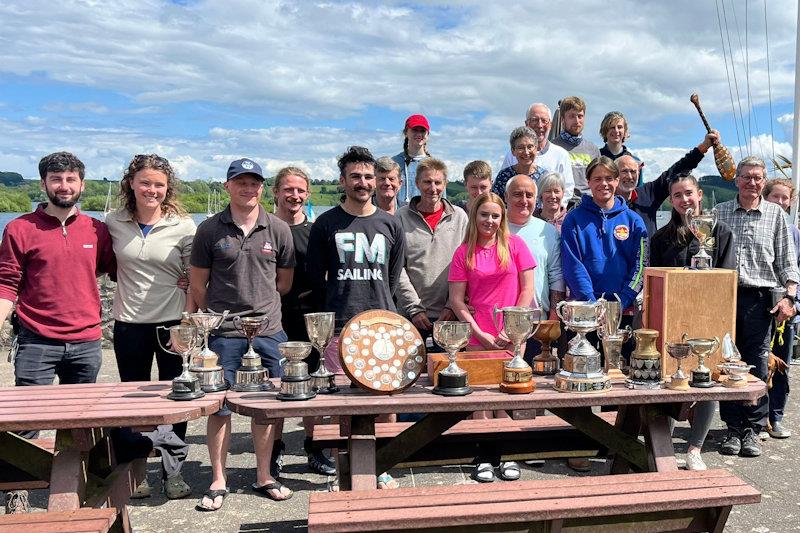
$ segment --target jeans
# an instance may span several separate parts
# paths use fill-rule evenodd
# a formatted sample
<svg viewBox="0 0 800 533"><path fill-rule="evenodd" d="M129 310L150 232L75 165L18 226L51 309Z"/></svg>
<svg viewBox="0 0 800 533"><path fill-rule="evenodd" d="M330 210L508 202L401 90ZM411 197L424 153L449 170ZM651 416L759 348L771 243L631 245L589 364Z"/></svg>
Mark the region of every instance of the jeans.
<svg viewBox="0 0 800 533"><path fill-rule="evenodd" d="M787 363L787 369L783 372L775 372L772 378L772 387L769 391L769 422L779 422L783 420L784 412L790 390L789 379L789 364L791 360L794 335L795 331L795 324L787 321L782 337L783 341L782 346L778 341L777 336L773 345L772 353L777 357Z"/></svg>
<svg viewBox="0 0 800 533"><path fill-rule="evenodd" d="M236 337L210 336L209 341L209 347L219 355L218 364L223 368L225 380L229 385L234 385L236 370L241 366L241 359L248 349L248 344L246 338ZM253 341L253 348L261 358L261 364L269 371L269 377L283 377L282 359L278 350L278 344L287 341L287 335L281 330L270 336L258 336ZM231 412L225 403L222 408L213 415L219 416L230 416Z"/></svg>
<svg viewBox="0 0 800 533"><path fill-rule="evenodd" d="M744 362L754 366L751 373L765 382L768 374L768 360L773 318L768 312L772 308L770 290L740 287L737 293L736 328L736 344ZM750 428L759 434L766 426L769 409L769 394L757 399L756 405L745 405L735 402L720 402L720 416L730 429L739 431Z"/></svg>
<svg viewBox="0 0 800 533"><path fill-rule="evenodd" d="M14 362L15 386L51 385L57 375L61 384L95 383L102 361L101 340L74 343L58 341L41 336L22 326L17 338L18 350ZM38 431L27 431L18 433L25 438L32 439L38 437Z"/></svg>

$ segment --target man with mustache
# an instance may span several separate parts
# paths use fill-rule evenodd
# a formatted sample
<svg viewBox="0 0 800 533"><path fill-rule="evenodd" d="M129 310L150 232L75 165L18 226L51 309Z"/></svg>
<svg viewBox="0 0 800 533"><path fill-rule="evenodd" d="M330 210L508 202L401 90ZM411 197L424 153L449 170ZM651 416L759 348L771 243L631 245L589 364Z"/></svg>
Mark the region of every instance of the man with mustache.
<svg viewBox="0 0 800 533"><path fill-rule="evenodd" d="M18 346L14 363L15 386L50 385L58 374L60 384L95 383L101 364L101 306L96 276L103 273L114 273L116 268L110 235L104 223L81 213L76 205L84 188L85 165L69 152L57 152L44 157L39 163L40 186L49 200L39 205L35 211L19 217L7 224L0 247L0 323L4 322L16 302L14 324ZM6 514L28 512L27 491L13 491L6 494ZM21 433L25 438L35 438L38 431Z"/></svg>

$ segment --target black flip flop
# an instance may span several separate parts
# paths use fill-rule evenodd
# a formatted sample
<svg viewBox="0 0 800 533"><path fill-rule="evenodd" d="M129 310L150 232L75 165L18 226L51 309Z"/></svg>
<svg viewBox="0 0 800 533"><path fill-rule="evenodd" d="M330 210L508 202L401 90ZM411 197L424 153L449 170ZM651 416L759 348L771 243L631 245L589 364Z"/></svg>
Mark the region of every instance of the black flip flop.
<svg viewBox="0 0 800 533"><path fill-rule="evenodd" d="M284 485L277 481L276 481L260 486L256 486L255 483L251 485L253 490L258 493L274 501L285 501L292 498L294 494L293 492L284 498L276 498L268 491L273 490L280 490Z"/></svg>
<svg viewBox="0 0 800 533"><path fill-rule="evenodd" d="M213 512L219 510L224 504L225 498L230 494L229 489L210 489L206 491L201 498L200 502L196 506L196 510L204 512ZM216 498L222 496L222 501L219 507L215 508L202 505L203 498L207 497L213 504Z"/></svg>

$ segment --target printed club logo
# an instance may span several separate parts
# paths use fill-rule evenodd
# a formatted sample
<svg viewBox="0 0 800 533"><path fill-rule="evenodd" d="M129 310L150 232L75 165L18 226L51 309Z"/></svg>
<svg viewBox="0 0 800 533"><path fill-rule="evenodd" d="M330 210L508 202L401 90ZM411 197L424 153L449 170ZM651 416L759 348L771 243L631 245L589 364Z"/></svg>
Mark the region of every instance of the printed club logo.
<svg viewBox="0 0 800 533"><path fill-rule="evenodd" d="M246 169L247 170L251 170L254 168L254 164L252 161L248 160L243 160L241 164L242 168Z"/></svg>
<svg viewBox="0 0 800 533"><path fill-rule="evenodd" d="M262 247L261 252L266 254L270 254L273 253L273 247L271 243L272 242L266 241Z"/></svg>
<svg viewBox="0 0 800 533"><path fill-rule="evenodd" d="M615 238L621 241L626 241L629 237L630 231L627 225L617 225L614 229L614 234Z"/></svg>

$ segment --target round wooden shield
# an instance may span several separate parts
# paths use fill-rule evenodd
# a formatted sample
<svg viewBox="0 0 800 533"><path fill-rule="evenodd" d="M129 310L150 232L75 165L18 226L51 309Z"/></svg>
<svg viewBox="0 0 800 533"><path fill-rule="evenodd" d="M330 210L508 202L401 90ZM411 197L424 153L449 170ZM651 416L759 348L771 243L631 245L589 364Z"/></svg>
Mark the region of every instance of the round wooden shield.
<svg viewBox="0 0 800 533"><path fill-rule="evenodd" d="M342 329L339 340L339 354L343 369L350 380L360 387L369 391L382 394L391 394L404 390L409 387L417 380L426 364L426 354L423 339L412 323L398 314L384 310L369 310L354 316Z"/></svg>

